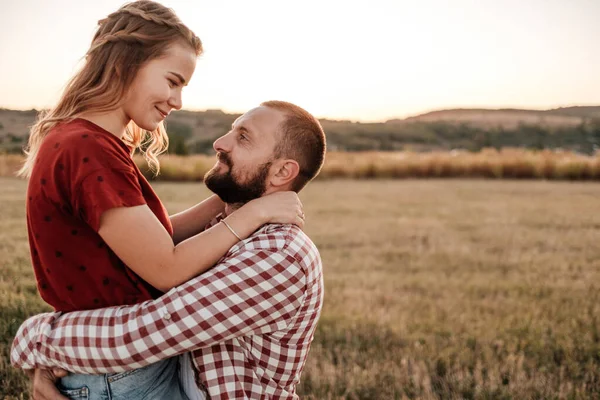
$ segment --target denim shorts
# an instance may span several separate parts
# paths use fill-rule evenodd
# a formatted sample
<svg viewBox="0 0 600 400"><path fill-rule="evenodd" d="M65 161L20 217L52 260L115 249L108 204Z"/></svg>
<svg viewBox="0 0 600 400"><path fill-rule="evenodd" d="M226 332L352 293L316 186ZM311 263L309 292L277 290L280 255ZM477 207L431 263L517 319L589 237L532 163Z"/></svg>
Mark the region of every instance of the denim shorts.
<svg viewBox="0 0 600 400"><path fill-rule="evenodd" d="M92 375L78 374L70 374L59 381L57 387L62 394L70 399L89 400L160 400L164 399L175 400L188 400L180 384L178 369L180 364L177 356L172 358L163 360L145 367L120 373Z"/></svg>

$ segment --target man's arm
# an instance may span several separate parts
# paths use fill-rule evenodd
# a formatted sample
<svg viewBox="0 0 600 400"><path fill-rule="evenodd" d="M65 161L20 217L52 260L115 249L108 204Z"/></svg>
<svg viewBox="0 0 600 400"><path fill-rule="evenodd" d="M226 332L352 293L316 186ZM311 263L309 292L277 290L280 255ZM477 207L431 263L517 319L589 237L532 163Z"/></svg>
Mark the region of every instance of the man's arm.
<svg viewBox="0 0 600 400"><path fill-rule="evenodd" d="M22 324L13 343L10 360L14 366L25 369L45 367L59 367L76 373L107 373L139 368L169 357L222 342L235 337L266 333L284 329L299 309L304 293L306 278L300 263L286 251L255 250L247 249L221 263L203 275L173 289L158 299L133 306L114 307L65 314L49 313L34 316Z"/></svg>

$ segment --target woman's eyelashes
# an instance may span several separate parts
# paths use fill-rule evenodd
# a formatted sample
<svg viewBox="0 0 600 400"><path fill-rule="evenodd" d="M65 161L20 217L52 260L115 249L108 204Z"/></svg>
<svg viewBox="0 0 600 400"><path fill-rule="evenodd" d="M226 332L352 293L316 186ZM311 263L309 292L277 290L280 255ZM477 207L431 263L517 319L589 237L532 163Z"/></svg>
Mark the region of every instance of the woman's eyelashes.
<svg viewBox="0 0 600 400"><path fill-rule="evenodd" d="M178 85L178 83L173 80L169 78L168 77L169 87L172 88L177 87Z"/></svg>

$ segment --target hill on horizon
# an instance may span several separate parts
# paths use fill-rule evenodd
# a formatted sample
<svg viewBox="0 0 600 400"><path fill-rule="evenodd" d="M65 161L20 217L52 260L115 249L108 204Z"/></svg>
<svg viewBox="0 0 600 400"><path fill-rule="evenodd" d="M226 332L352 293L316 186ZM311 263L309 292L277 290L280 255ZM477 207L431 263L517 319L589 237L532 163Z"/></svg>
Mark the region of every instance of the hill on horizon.
<svg viewBox="0 0 600 400"><path fill-rule="evenodd" d="M465 109L461 108L437 110L402 119L396 119L388 121L397 123L418 121L423 122L437 122L441 121L455 123L466 123L476 126L487 128L499 127L506 128L516 128L519 124L540 125L552 127L563 126L575 126L581 123L586 119L595 119L600 118L600 106L574 106L543 110L511 109Z"/></svg>
<svg viewBox="0 0 600 400"><path fill-rule="evenodd" d="M327 136L328 149L346 151L381 150L385 151L402 150L428 151L433 150L448 150L458 148L473 150L490 147L563 148L590 154L600 147L600 106L575 106L543 110L505 109L457 109L437 110L402 119L393 119L383 122L354 122L346 120L320 119ZM229 114L219 110L194 111L180 110L171 114L166 121L171 143L170 151L178 154L197 153L211 153L214 139L226 133L233 122L241 114ZM0 151L19 152L23 146L29 133L29 127L34 124L38 110L19 111L0 108Z"/></svg>

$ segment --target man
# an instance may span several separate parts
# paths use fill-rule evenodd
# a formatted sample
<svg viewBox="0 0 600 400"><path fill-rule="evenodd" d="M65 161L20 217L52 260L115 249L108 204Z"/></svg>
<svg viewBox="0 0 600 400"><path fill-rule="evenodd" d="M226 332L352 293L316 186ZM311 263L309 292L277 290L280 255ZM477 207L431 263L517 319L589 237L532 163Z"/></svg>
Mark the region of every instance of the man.
<svg viewBox="0 0 600 400"><path fill-rule="evenodd" d="M195 372L195 385L186 391L190 398L204 398L205 390L212 399L297 399L296 390L322 308L323 294L322 264L317 249L307 236L295 225L265 225L247 239L238 243L209 271L170 291L158 299L140 304L63 314L49 313L34 316L23 323L14 341L11 356L12 364L22 369L62 368L72 372L92 374L119 372L141 368L162 359L190 352ZM226 203L226 214L254 198L279 191L300 190L317 175L324 161L325 135L317 120L303 109L290 103L271 100L244 114L235 121L230 132L215 141L218 162L205 176L205 184ZM37 370L35 384L42 398L59 394L47 383L54 380L53 374ZM183 377L184 387L191 379ZM183 373L187 365L183 357Z"/></svg>

